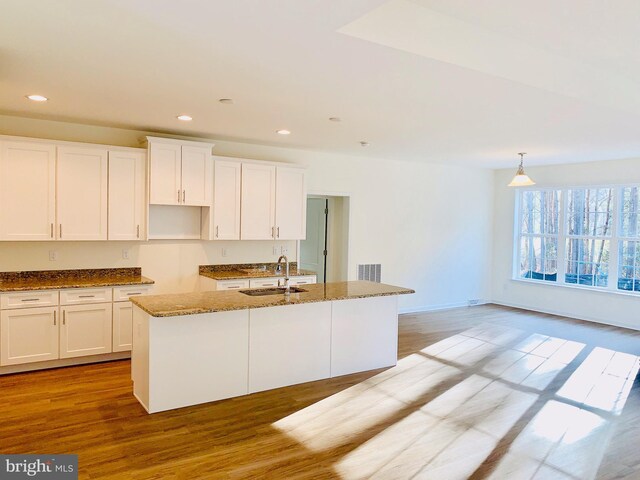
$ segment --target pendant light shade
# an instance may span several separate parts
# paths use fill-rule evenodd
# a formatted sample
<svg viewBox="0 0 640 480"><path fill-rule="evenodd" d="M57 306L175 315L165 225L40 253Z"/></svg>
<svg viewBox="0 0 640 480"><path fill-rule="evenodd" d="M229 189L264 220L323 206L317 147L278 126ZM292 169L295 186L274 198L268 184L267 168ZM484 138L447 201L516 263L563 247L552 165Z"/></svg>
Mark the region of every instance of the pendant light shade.
<svg viewBox="0 0 640 480"><path fill-rule="evenodd" d="M522 152L517 154L520 155L520 163L516 174L512 180L508 185L510 187L518 187L535 185L535 182L531 180L524 170L523 165L523 158L526 153Z"/></svg>

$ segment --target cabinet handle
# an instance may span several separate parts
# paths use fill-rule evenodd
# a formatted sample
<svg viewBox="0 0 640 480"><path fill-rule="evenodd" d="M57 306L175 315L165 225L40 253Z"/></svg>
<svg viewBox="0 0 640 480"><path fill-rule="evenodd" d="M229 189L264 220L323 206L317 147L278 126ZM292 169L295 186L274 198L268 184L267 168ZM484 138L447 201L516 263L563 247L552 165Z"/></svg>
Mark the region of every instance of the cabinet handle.
<svg viewBox="0 0 640 480"><path fill-rule="evenodd" d="M182 200L184 204L186 200L185 201L186 197L186 190L183 190L182 193Z"/></svg>
<svg viewBox="0 0 640 480"><path fill-rule="evenodd" d="M55 326L57 325L56 316L56 310L54 310L53 313L53 325Z"/></svg>
<svg viewBox="0 0 640 480"><path fill-rule="evenodd" d="M216 233L215 235L217 239L219 236L219 226L216 226Z"/></svg>
<svg viewBox="0 0 640 480"><path fill-rule="evenodd" d="M62 224L60 224L59 227L59 238L62 238Z"/></svg>
<svg viewBox="0 0 640 480"><path fill-rule="evenodd" d="M278 225L277 230L277 237L278 239L280 235L279 231L280 233L280 229Z"/></svg>
<svg viewBox="0 0 640 480"><path fill-rule="evenodd" d="M181 191L179 188L177 191L178 199L178 203L180 203L181 195Z"/></svg>
<svg viewBox="0 0 640 480"><path fill-rule="evenodd" d="M137 225L136 234L137 238L140 238L140 225Z"/></svg>
<svg viewBox="0 0 640 480"><path fill-rule="evenodd" d="M272 238L275 238L275 226L273 226L272 229Z"/></svg>
<svg viewBox="0 0 640 480"><path fill-rule="evenodd" d="M80 295L77 297L82 298L93 298L96 296L94 295Z"/></svg>
<svg viewBox="0 0 640 480"><path fill-rule="evenodd" d="M54 236L54 225L52 222L50 225L50 237L53 238Z"/></svg>
<svg viewBox="0 0 640 480"><path fill-rule="evenodd" d="M140 292L132 292L125 294L128 296L139 295L143 294Z"/></svg>
<svg viewBox="0 0 640 480"><path fill-rule="evenodd" d="M226 288L231 289L236 289L241 287L239 286L229 286Z"/></svg>
<svg viewBox="0 0 640 480"><path fill-rule="evenodd" d="M30 298L26 299L22 299L21 301L24 302L28 302L37 301L40 299L38 298Z"/></svg>
<svg viewBox="0 0 640 480"><path fill-rule="evenodd" d="M61 324L66 325L66 310L63 310L63 323Z"/></svg>

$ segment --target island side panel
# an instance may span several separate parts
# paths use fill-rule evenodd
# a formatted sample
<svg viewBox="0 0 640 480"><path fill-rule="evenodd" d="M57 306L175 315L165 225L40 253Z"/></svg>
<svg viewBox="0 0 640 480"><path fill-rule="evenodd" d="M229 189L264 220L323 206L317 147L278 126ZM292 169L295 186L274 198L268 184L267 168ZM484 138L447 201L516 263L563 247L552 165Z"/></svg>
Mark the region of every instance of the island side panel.
<svg viewBox="0 0 640 480"><path fill-rule="evenodd" d="M133 305L133 332L132 341L131 364L134 395L149 413L149 342L148 329L150 316L136 305Z"/></svg>
<svg viewBox="0 0 640 480"><path fill-rule="evenodd" d="M333 301L332 306L331 368L332 377L379 368L394 366L397 362L398 324L398 306L397 295Z"/></svg>
<svg viewBox="0 0 640 480"><path fill-rule="evenodd" d="M249 310L241 310L168 317L150 317L149 322L149 342L151 346L149 354L150 389L149 396L149 412L151 413L248 394L248 370Z"/></svg>
<svg viewBox="0 0 640 480"><path fill-rule="evenodd" d="M249 389L250 393L327 378L330 376L331 320L331 302L313 303L254 309L250 310Z"/></svg>

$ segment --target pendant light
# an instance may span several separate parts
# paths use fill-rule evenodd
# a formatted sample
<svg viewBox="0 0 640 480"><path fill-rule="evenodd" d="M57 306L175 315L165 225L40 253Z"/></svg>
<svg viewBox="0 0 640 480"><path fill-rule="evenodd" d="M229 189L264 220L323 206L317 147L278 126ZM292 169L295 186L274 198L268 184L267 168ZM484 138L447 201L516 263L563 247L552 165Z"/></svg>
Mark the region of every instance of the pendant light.
<svg viewBox="0 0 640 480"><path fill-rule="evenodd" d="M508 185L510 187L515 187L528 186L535 185L535 182L531 180L524 170L523 165L523 158L526 153L522 152L517 154L520 155L520 163L516 174L512 180Z"/></svg>

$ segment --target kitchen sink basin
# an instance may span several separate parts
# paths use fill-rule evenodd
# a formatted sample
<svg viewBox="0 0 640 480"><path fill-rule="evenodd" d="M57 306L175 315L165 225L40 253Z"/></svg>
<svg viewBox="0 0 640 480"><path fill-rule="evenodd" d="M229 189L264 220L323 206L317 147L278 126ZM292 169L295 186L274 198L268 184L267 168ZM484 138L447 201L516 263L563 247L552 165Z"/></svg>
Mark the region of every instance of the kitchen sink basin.
<svg viewBox="0 0 640 480"><path fill-rule="evenodd" d="M239 292L249 296L257 296L278 295L282 295L286 292L284 288L264 288L260 289L255 289L239 290ZM304 292L308 291L301 288L295 287L290 287L290 293L295 293Z"/></svg>

